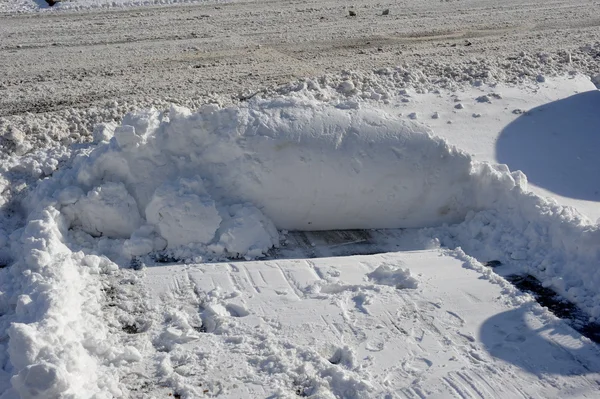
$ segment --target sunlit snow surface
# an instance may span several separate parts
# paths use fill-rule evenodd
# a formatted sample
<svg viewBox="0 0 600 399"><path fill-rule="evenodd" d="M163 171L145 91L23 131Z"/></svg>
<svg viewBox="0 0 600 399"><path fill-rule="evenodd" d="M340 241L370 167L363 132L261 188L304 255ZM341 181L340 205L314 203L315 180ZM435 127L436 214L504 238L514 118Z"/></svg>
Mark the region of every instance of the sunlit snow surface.
<svg viewBox="0 0 600 399"><path fill-rule="evenodd" d="M148 110L128 115L119 126L110 123L95 130L96 144L16 156L3 163L2 260L8 266L0 270L0 326L6 342L1 379L6 397L118 397L138 392L142 398L157 386L169 393L192 398L205 393L252 397L264 395L364 398L387 394L402 397L455 394L506 397L518 392L541 396L578 397L596 389L598 349L477 261L497 261L517 272L532 275L580 307L593 320L600 316L599 227L577 211L529 192L526 176L503 165L484 162L497 146L500 159L505 138L513 141L523 118L542 118L545 109L519 116L509 108L535 109L538 94L495 87L460 93L462 107L456 108L453 95L405 93L384 107L343 98L324 104L306 90L270 99L252 99L247 105L225 108L210 105L196 111L173 106L168 113ZM252 259L286 253L289 230L382 229L394 229L380 247L382 252L410 249L427 250L361 258L308 260L318 256L318 242L305 242L294 260L245 263L211 263L230 257ZM590 145L577 143L576 149L594 148L589 102L578 103L583 96L595 104L595 91L548 106L553 115L589 115L575 122ZM598 167L593 158L581 153L588 171ZM570 101L580 104L569 112L559 108ZM118 268L152 265L146 272ZM433 135L424 124L439 132L448 142ZM354 240L331 244L352 247ZM410 245L399 239L409 233ZM518 374L513 385L503 383ZM580 182L565 177L564 184ZM181 263L166 267L162 262Z"/></svg>

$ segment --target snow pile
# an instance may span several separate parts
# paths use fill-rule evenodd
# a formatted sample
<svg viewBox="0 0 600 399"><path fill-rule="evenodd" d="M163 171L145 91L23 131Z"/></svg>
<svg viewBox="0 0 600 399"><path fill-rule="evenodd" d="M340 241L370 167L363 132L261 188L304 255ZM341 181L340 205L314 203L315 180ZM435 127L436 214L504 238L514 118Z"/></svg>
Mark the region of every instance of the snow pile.
<svg viewBox="0 0 600 399"><path fill-rule="evenodd" d="M110 347L107 329L100 321L102 296L96 275L111 273L117 266L104 256L121 261L158 254L192 260L211 254L255 258L280 243L278 229L305 230L437 227L422 232L449 247L460 247L481 260L502 260L516 264L567 296L594 317L600 317L600 268L600 227L591 225L574 211L528 193L523 173L511 173L506 166L478 163L418 125L392 117L381 110L362 107L351 101L332 105L300 96L254 101L243 107L206 106L195 112L175 106L166 114L151 110L127 115L121 126L107 125L96 136L99 145L77 150L69 168L55 169L59 162L31 163L30 168L41 176L51 173L20 204L28 216L23 228L0 237L14 263L0 272L2 326L10 335L1 383L12 383L12 394L35 398L77 394L122 396L110 367L137 360L136 348ZM367 276L375 282L400 288L415 288L417 281L396 265L383 265ZM18 182L5 182L11 190Z"/></svg>
<svg viewBox="0 0 600 399"><path fill-rule="evenodd" d="M92 275L116 270L117 266L105 258L74 253L65 245L63 237L65 226L58 210L47 201L39 206L42 210L32 212L26 226L13 234L16 261L0 275L1 288L0 305L3 315L0 321L0 330L8 333L8 345L1 350L9 355L2 374L3 386L7 388L10 375L12 387L1 398L14 398L91 397L95 394L102 392L117 396L122 394L113 376L114 372L97 362L94 355L119 351L109 346L106 327L102 321L100 305L102 294Z"/></svg>
<svg viewBox="0 0 600 399"><path fill-rule="evenodd" d="M351 104L333 107L311 99L257 100L247 107L229 107L205 106L196 114L185 108L173 107L167 116L153 110L128 115L109 141L75 160L72 170L64 176L54 190L67 224L94 237L124 241L121 256L139 256L166 249L179 254L205 252L254 257L279 244L277 229L298 230L316 230L426 227L463 221L469 211L489 208L501 193L526 182L519 173L512 175L502 166L477 165L467 156L416 125L396 119L376 109L347 109Z"/></svg>

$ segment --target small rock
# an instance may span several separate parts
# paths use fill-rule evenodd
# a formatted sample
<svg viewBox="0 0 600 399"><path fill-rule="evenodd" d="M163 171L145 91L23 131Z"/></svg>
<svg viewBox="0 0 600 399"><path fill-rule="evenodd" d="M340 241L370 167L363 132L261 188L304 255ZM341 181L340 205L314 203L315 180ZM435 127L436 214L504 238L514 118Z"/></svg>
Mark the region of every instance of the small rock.
<svg viewBox="0 0 600 399"><path fill-rule="evenodd" d="M448 119L447 124L452 124L452 122L453 121L449 120Z"/></svg>
<svg viewBox="0 0 600 399"><path fill-rule="evenodd" d="M501 94L497 93L492 93L490 94L493 98L497 99L501 99L503 98Z"/></svg>
<svg viewBox="0 0 600 399"><path fill-rule="evenodd" d="M390 10L388 9L386 9L382 11L382 15L388 15L390 14Z"/></svg>
<svg viewBox="0 0 600 399"><path fill-rule="evenodd" d="M432 119L439 119L440 115L439 116L439 112L434 112L432 116Z"/></svg>
<svg viewBox="0 0 600 399"><path fill-rule="evenodd" d="M487 95L483 95L481 96L476 98L476 101L480 103L491 103L491 99Z"/></svg>
<svg viewBox="0 0 600 399"><path fill-rule="evenodd" d="M401 102L406 103L410 102L410 99L406 98L402 98L401 101Z"/></svg>
<svg viewBox="0 0 600 399"><path fill-rule="evenodd" d="M415 120L417 119L417 113L415 112L411 113L408 116L410 119Z"/></svg>
<svg viewBox="0 0 600 399"><path fill-rule="evenodd" d="M357 15L355 11L351 10L349 10L349 16L352 17L356 17Z"/></svg>
<svg viewBox="0 0 600 399"><path fill-rule="evenodd" d="M522 114L525 112L521 109L517 109L519 108L515 109L512 112L513 114L518 115Z"/></svg>
<svg viewBox="0 0 600 399"><path fill-rule="evenodd" d="M473 113L472 116L474 118L480 118L481 116L481 114L477 113Z"/></svg>
<svg viewBox="0 0 600 399"><path fill-rule="evenodd" d="M540 83L544 83L546 80L546 79L543 75L539 74L538 76L537 74L536 81Z"/></svg>
<svg viewBox="0 0 600 399"><path fill-rule="evenodd" d="M454 108L457 109L464 109L464 105L461 103L457 103L459 104L456 104Z"/></svg>

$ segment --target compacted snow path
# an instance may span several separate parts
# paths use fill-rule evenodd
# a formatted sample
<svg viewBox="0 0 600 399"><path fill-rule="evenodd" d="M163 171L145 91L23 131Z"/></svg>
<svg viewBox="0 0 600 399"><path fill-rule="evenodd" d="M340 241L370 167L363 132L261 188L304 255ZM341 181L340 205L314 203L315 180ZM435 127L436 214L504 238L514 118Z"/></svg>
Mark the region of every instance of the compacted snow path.
<svg viewBox="0 0 600 399"><path fill-rule="evenodd" d="M125 306L134 309L127 324L125 311L122 317L125 340L140 352L140 361L121 370L128 378L131 397L140 398L162 396L242 398L274 397L355 398L465 398L596 397L600 380L600 352L597 346L576 333L541 307L527 295L521 294L473 260L458 253L434 250L401 252L367 256L155 266L138 273L134 285L127 279L116 288L144 293Z"/></svg>

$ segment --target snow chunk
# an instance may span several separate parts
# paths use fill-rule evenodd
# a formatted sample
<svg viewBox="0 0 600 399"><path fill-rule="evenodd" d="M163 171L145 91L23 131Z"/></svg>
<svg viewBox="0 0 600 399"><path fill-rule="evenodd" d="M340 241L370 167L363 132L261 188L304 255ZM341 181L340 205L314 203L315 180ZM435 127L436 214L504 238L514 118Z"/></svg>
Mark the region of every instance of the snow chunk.
<svg viewBox="0 0 600 399"><path fill-rule="evenodd" d="M271 248L279 245L279 235L273 223L257 208L249 204L231 206L219 230L219 244L230 253L242 255L249 257L256 257L266 252Z"/></svg>
<svg viewBox="0 0 600 399"><path fill-rule="evenodd" d="M93 236L105 236L113 238L127 238L140 226L142 221L135 200L128 192L123 183L110 182L95 188L88 192L87 196L82 197L73 205L67 207L64 212L72 217L74 224ZM65 195L68 199L62 199L68 202L73 199Z"/></svg>
<svg viewBox="0 0 600 399"><path fill-rule="evenodd" d="M217 210L215 203L205 190L201 178L192 179L180 178L173 183L166 183L157 189L146 209L146 219L157 227L159 233L167 242L167 247L172 248L193 243L208 244L213 239L222 219Z"/></svg>
<svg viewBox="0 0 600 399"><path fill-rule="evenodd" d="M392 286L401 289L407 289L405 288L413 289L418 287L418 280L411 276L409 269L402 269L395 265L384 263L375 270L367 275L370 280L378 284Z"/></svg>
<svg viewBox="0 0 600 399"><path fill-rule="evenodd" d="M127 149L131 147L135 147L139 145L143 140L141 136L137 134L134 127L129 125L123 125L116 128L114 134L114 138L119 147L123 149Z"/></svg>
<svg viewBox="0 0 600 399"><path fill-rule="evenodd" d="M117 124L114 122L110 122L106 123L101 123L96 125L93 130L93 142L95 143L108 142L114 135Z"/></svg>
<svg viewBox="0 0 600 399"><path fill-rule="evenodd" d="M21 399L49 398L60 397L62 393L69 388L68 382L62 370L51 364L44 362L24 367L12 380L13 387L20 395Z"/></svg>

